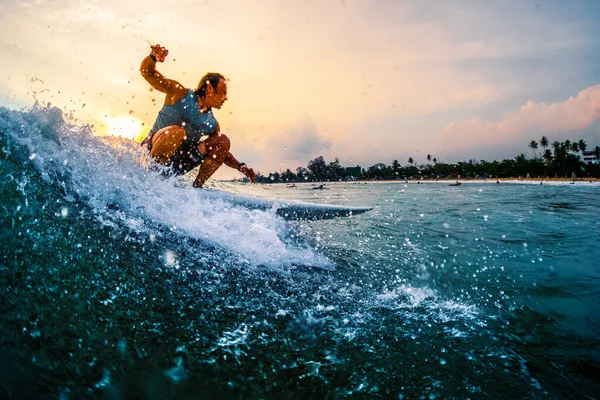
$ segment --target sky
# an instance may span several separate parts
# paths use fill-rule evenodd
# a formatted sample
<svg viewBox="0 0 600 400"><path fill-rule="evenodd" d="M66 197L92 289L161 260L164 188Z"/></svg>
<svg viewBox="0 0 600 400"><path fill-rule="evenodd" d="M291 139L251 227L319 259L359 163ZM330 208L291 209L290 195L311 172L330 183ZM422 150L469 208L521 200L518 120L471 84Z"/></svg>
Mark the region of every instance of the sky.
<svg viewBox="0 0 600 400"><path fill-rule="evenodd" d="M545 135L552 141L585 139L590 148L600 144L600 1L563 0L425 0L403 1L381 0L227 0L211 1L101 0L0 0L0 105L12 108L30 107L36 98L72 112L79 121L94 124L96 135L145 136L164 100L164 94L149 89L138 68L153 42L169 49L168 59L157 67L164 75L194 89L205 72L220 72L228 78L228 101L215 114L223 132L231 138L233 155L263 173L306 166L309 160L321 155L329 162L338 157L342 165L367 167L379 162L407 164L408 157L425 164L427 154L446 162L504 159L523 153L533 156L526 144ZM238 172L222 168L217 177L234 177Z"/></svg>

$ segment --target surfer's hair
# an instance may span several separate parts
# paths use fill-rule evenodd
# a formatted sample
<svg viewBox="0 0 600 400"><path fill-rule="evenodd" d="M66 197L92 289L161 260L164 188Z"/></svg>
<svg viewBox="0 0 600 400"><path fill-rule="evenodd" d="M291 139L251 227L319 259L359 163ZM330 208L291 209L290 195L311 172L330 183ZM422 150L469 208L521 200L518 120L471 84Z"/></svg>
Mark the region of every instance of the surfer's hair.
<svg viewBox="0 0 600 400"><path fill-rule="evenodd" d="M217 90L218 83L223 79L225 81L225 77L219 73L209 72L202 77L195 91L197 95L201 98L206 97L206 89L209 83L212 85L213 89Z"/></svg>

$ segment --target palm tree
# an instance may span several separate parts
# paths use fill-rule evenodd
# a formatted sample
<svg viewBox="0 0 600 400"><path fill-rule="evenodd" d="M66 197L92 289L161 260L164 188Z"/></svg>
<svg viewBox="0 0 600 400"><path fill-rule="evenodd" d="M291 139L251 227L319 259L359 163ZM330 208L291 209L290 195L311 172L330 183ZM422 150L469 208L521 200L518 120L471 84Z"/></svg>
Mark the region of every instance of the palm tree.
<svg viewBox="0 0 600 400"><path fill-rule="evenodd" d="M552 146L554 150L554 154L556 155L558 151L559 151L561 147L561 143L558 141L554 141L552 144Z"/></svg>
<svg viewBox="0 0 600 400"><path fill-rule="evenodd" d="M541 147L545 150L549 146L549 142L547 137L546 136L542 136L539 143Z"/></svg>
<svg viewBox="0 0 600 400"><path fill-rule="evenodd" d="M562 146L566 153L570 152L572 148L571 145L572 142L568 139L562 143Z"/></svg>
<svg viewBox="0 0 600 400"><path fill-rule="evenodd" d="M428 162L431 162L432 158L430 154L427 154L427 158L426 156Z"/></svg>
<svg viewBox="0 0 600 400"><path fill-rule="evenodd" d="M528 147L529 147L533 150L534 154L534 159L537 158L536 152L535 151L538 147L538 143L534 140L533 140L529 143Z"/></svg>
<svg viewBox="0 0 600 400"><path fill-rule="evenodd" d="M408 163L412 165L414 161L412 157L409 157L408 162Z"/></svg>
<svg viewBox="0 0 600 400"><path fill-rule="evenodd" d="M543 157L547 164L551 163L553 156L552 158L552 153L550 149L546 149L543 156Z"/></svg>
<svg viewBox="0 0 600 400"><path fill-rule="evenodd" d="M433 162L437 164L438 161L437 158L433 158Z"/></svg>
<svg viewBox="0 0 600 400"><path fill-rule="evenodd" d="M392 163L392 168L396 175L397 173L398 175L399 168L400 170L400 165L397 159L394 159Z"/></svg>
<svg viewBox="0 0 600 400"><path fill-rule="evenodd" d="M557 165L561 165L565 159L566 157L567 151L566 151L564 143L562 143L558 141L553 141L552 146L554 150L554 156L553 160Z"/></svg>
<svg viewBox="0 0 600 400"><path fill-rule="evenodd" d="M587 146L586 142L582 139L578 141L579 150L580 148L581 152L585 152L587 148Z"/></svg>
<svg viewBox="0 0 600 400"><path fill-rule="evenodd" d="M570 151L577 153L579 150L579 146L578 142L572 142L570 147ZM574 156L578 158L578 156L576 155Z"/></svg>
<svg viewBox="0 0 600 400"><path fill-rule="evenodd" d="M600 159L600 146L596 146L594 150L595 151L595 155L596 159Z"/></svg>

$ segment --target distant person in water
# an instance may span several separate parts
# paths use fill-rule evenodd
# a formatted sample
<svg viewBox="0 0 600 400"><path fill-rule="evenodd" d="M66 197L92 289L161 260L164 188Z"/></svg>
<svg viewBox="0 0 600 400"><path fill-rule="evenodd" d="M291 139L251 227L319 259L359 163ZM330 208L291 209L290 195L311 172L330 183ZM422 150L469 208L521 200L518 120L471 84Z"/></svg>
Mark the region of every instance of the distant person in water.
<svg viewBox="0 0 600 400"><path fill-rule="evenodd" d="M147 138L142 142L142 146L147 146L151 156L156 162L169 166L174 174L183 175L199 165L199 172L192 186L200 188L222 164L238 170L255 184L256 178L254 171L244 163L237 160L230 151L230 139L220 132L220 127L212 112L213 108L219 109L227 99L227 80L219 73L208 73L202 78L195 90L187 89L175 80L169 79L156 70L156 62L164 62L168 54L167 48L157 44L152 46L150 55L144 58L140 67L141 74L153 88L165 94L164 104Z"/></svg>

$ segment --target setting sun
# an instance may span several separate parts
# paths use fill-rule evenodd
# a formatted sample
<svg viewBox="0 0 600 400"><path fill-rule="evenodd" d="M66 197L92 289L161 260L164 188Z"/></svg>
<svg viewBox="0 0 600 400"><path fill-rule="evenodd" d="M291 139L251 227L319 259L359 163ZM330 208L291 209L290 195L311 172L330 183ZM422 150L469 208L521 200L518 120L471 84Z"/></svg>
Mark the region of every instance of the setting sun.
<svg viewBox="0 0 600 400"><path fill-rule="evenodd" d="M133 140L139 138L143 123L135 118L129 117L116 117L107 119L107 134L113 136L118 136L126 138Z"/></svg>

